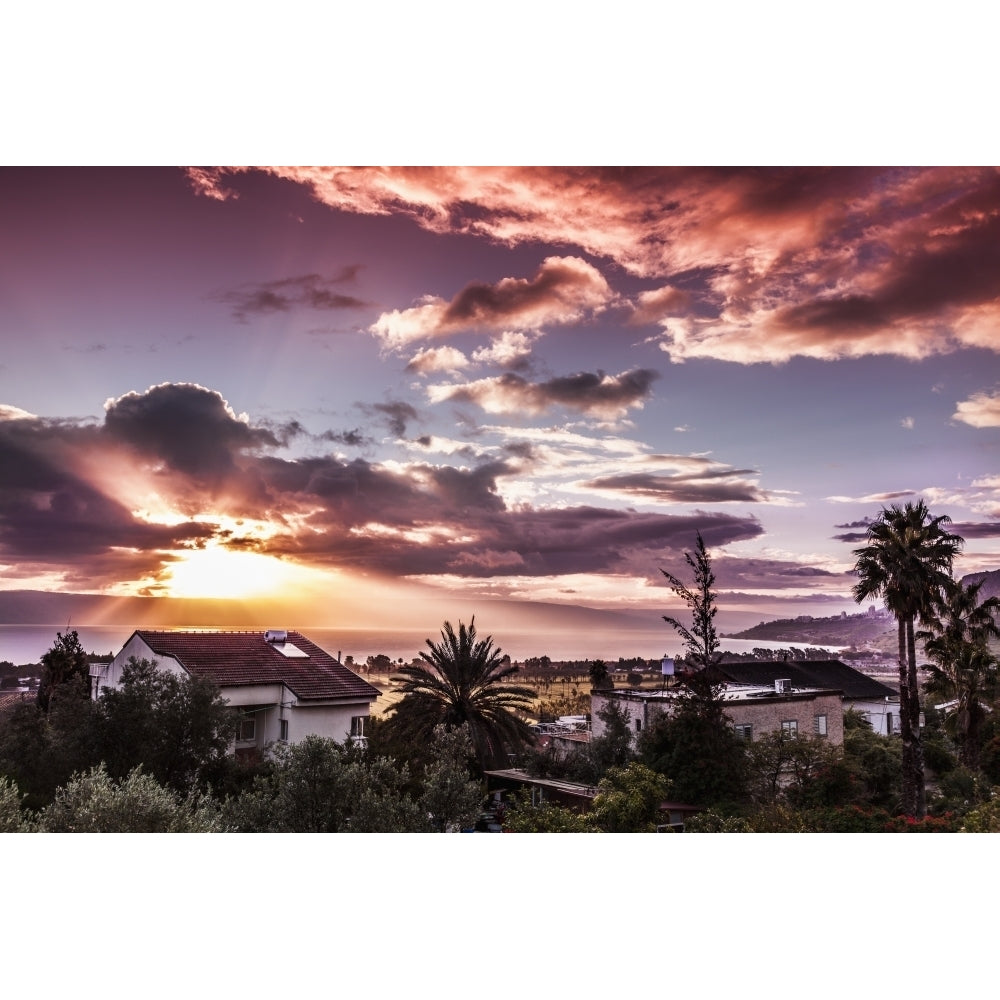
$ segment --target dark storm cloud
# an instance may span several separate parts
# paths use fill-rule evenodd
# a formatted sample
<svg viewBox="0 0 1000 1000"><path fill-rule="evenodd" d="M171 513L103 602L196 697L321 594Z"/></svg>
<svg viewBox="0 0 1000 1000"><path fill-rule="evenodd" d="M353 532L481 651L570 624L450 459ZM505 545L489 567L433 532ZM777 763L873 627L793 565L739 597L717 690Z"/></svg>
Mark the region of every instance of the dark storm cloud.
<svg viewBox="0 0 1000 1000"><path fill-rule="evenodd" d="M312 274L266 282L244 285L232 290L220 293L215 297L231 306L235 317L244 322L250 314L265 314L277 312L287 312L298 306L325 311L363 308L371 304L337 290L338 286L353 284L360 268L355 265L343 269L339 274L332 277L324 277L318 274Z"/></svg>
<svg viewBox="0 0 1000 1000"><path fill-rule="evenodd" d="M671 516L585 507L541 511L524 505L510 510L500 496L497 481L518 471L504 462L489 462L468 470L414 463L404 470L388 469L358 459L345 463L329 457L288 461L265 456L257 464L270 492L288 506L310 511L301 530L268 543L268 550L315 563L361 568L394 575L455 574L473 577L588 572L649 562L651 554L689 547L698 529L712 546L759 536L763 531L756 519L704 513Z"/></svg>
<svg viewBox="0 0 1000 1000"><path fill-rule="evenodd" d="M211 533L210 526L188 522L169 526L150 524L137 519L118 498L109 496L88 480L87 474L98 468L106 446L97 427L68 421L49 421L33 417L20 420L0 420L0 561L59 570L75 568L75 576L93 586L95 581L112 582L129 577L137 565L148 569L158 562L149 552L188 544Z"/></svg>
<svg viewBox="0 0 1000 1000"><path fill-rule="evenodd" d="M12 495L5 489L0 496L0 549L6 557L31 562L62 563L109 553L112 548L147 550L171 548L211 534L211 527L199 524L187 523L176 526L149 525L136 520L124 506L79 481L69 481L62 488L47 493L44 499L37 494L29 497Z"/></svg>
<svg viewBox="0 0 1000 1000"><path fill-rule="evenodd" d="M129 444L146 457L160 458L171 470L209 481L219 481L235 469L234 456L244 451L277 446L281 443L272 431L258 427L251 427L247 421L239 419L219 393L191 383L164 383L141 393L131 392L106 404L104 431L111 439Z"/></svg>

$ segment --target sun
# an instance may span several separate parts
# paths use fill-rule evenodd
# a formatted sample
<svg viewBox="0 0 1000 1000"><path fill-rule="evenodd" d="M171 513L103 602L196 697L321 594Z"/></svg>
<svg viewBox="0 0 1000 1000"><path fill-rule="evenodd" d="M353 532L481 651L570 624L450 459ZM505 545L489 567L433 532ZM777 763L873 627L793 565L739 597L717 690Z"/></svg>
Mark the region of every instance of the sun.
<svg viewBox="0 0 1000 1000"><path fill-rule="evenodd" d="M210 543L206 548L184 552L179 560L170 564L165 573L164 585L170 597L184 598L250 599L283 595L318 584L321 572L281 560L272 556L228 549L217 543Z"/></svg>

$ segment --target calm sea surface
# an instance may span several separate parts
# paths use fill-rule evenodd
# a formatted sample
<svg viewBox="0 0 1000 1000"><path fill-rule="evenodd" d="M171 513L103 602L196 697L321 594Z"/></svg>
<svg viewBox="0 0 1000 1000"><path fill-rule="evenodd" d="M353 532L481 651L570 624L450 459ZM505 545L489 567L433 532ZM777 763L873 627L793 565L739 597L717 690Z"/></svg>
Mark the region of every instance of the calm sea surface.
<svg viewBox="0 0 1000 1000"><path fill-rule="evenodd" d="M577 631L544 630L530 631L509 630L494 634L495 644L516 660L545 655L554 660L605 660L613 663L621 657L659 658L665 653L676 656L683 648L668 627L652 630L627 630L603 632L597 637ZM382 630L302 628L302 632L333 655L353 656L355 661L362 662L370 655L384 654L395 660L402 658L408 661L425 648L426 638L439 639L439 633L431 634L424 630ZM34 663L52 646L58 632L67 632L66 625L39 626L0 625L0 658L17 664ZM132 633L132 628L90 626L75 626L86 652L117 653ZM803 644L753 640L722 640L722 648L735 652L748 652L757 646L779 649Z"/></svg>

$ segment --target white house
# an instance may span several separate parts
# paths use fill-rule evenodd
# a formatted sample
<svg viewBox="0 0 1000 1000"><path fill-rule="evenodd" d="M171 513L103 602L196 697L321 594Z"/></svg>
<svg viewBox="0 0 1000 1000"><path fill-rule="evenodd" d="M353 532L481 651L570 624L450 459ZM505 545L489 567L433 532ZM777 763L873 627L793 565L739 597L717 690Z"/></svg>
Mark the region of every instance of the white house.
<svg viewBox="0 0 1000 1000"><path fill-rule="evenodd" d="M160 631L137 629L110 663L91 664L92 696L120 684L122 670L131 658L152 660L159 668L182 676L205 677L217 684L222 696L241 715L236 744L237 754L262 750L266 744L280 740L294 743L313 733L342 742L350 736L362 737L371 706L381 692L297 631Z"/></svg>

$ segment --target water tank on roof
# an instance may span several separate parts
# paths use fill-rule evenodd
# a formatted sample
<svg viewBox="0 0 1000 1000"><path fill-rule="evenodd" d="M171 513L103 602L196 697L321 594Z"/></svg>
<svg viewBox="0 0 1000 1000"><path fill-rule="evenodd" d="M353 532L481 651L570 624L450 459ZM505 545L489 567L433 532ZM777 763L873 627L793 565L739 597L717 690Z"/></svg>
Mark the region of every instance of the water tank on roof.
<svg viewBox="0 0 1000 1000"><path fill-rule="evenodd" d="M287 641L287 630L267 630L265 633L265 640L269 643L283 643Z"/></svg>

